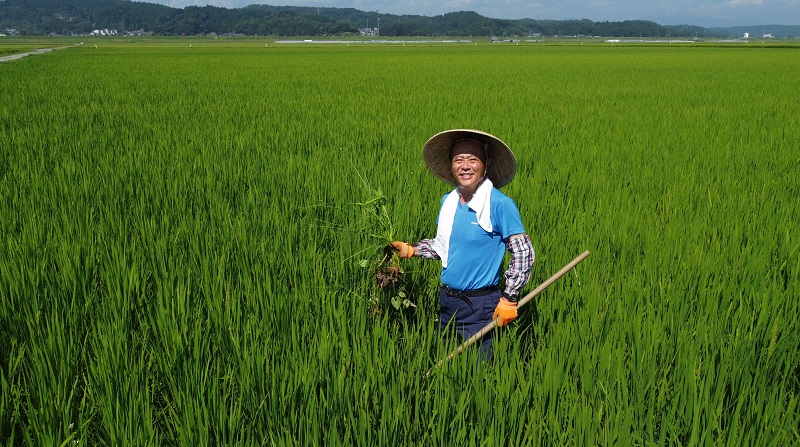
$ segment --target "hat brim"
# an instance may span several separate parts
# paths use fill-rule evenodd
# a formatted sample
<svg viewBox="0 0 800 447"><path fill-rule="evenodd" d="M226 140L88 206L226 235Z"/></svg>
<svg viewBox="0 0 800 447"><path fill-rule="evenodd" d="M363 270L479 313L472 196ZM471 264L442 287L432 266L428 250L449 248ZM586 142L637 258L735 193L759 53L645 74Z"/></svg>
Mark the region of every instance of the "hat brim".
<svg viewBox="0 0 800 447"><path fill-rule="evenodd" d="M511 182L516 172L516 159L509 147L500 139L490 134L478 130L466 129L454 129L441 132L430 138L425 144L423 150L423 156L428 167L432 173L444 181L454 186L458 186L458 182L452 173L449 152L455 142L462 139L473 139L488 145L489 162L486 175L497 189Z"/></svg>

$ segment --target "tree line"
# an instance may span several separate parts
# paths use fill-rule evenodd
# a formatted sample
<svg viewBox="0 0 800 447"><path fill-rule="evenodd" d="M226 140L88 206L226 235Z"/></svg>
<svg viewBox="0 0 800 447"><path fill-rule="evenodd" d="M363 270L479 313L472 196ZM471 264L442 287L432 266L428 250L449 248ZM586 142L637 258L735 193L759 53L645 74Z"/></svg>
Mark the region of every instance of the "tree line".
<svg viewBox="0 0 800 447"><path fill-rule="evenodd" d="M97 29L115 29L120 32L133 31L172 36L180 35L227 34L273 36L329 36L358 35L361 29L379 27L379 35L386 37L454 36L473 37L581 36L648 37L669 37L688 36L711 37L720 35L719 30L714 31L696 26L664 26L650 21L632 20L613 22L596 22L589 20L542 20L526 19L512 20L488 18L474 12L454 12L436 16L396 15L345 8L304 7L255 5L232 9L211 6L176 8L156 4L124 0L0 0L0 29L15 29L24 35L64 35L87 34Z"/></svg>

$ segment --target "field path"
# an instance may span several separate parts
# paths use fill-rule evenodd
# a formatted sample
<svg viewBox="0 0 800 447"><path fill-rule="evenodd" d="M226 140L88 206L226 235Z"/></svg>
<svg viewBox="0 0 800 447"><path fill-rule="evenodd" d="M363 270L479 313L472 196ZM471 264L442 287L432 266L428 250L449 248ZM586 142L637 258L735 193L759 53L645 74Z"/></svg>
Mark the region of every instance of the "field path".
<svg viewBox="0 0 800 447"><path fill-rule="evenodd" d="M58 50L67 48L70 46L63 46L59 47L38 49L34 51L23 53L15 54L7 56L0 57L0 62L6 62L15 60L31 55L41 54L49 52L54 50Z"/></svg>

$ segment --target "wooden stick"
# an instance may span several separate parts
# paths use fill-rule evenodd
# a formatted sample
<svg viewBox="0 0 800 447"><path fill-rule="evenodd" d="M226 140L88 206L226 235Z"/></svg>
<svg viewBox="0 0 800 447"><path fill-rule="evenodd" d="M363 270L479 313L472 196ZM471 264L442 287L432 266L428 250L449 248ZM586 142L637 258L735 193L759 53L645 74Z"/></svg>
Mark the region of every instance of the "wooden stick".
<svg viewBox="0 0 800 447"><path fill-rule="evenodd" d="M588 250L581 254L545 281L534 290L518 301L517 305L517 309L519 309L565 274L591 254ZM439 361L425 373L424 378L426 378L436 369L462 352L466 348L473 344L497 326L497 320L493 320L485 326L479 331L464 342L460 346L450 353L444 358Z"/></svg>

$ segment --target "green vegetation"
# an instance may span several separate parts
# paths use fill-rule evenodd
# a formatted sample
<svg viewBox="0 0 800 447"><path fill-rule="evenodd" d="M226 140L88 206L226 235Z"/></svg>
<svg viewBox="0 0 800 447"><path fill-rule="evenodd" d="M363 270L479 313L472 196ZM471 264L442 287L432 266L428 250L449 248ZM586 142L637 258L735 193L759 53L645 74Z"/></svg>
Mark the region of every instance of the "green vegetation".
<svg viewBox="0 0 800 447"><path fill-rule="evenodd" d="M257 36L324 36L359 35L360 29L380 26L380 36L488 36L571 35L636 37L664 37L731 36L730 29L710 29L687 25L667 26L644 20L629 20L614 22L594 22L590 20L539 20L530 18L510 20L485 17L471 11L460 11L434 16L381 14L377 11L363 11L351 8L252 5L242 8L225 8L210 6L189 6L181 9L149 3L124 0L1 0L0 5L0 30L11 27L24 35L47 35L52 33L60 35L87 34L99 29L152 33L159 35L238 34ZM800 26L771 26L767 28L777 37L793 37L800 34Z"/></svg>
<svg viewBox="0 0 800 447"><path fill-rule="evenodd" d="M0 382L0 445L798 445L800 420L800 206L800 105L796 98L800 64L796 48L485 45L411 46L290 46L223 40L207 41L85 45L0 64ZM450 350L435 333L437 264L403 259L404 285L418 307L397 311L388 301L379 315L369 312L375 283L358 262L375 239L320 222L358 222L373 194L363 184L380 191L396 238L410 241L433 235L439 199L448 188L426 171L421 155L423 141L440 130L459 127L481 128L501 137L516 152L518 176L504 191L516 200L538 255L529 291L585 249L593 255L532 302L516 322L498 331L493 365L477 364L472 349L423 380L423 373Z"/></svg>

